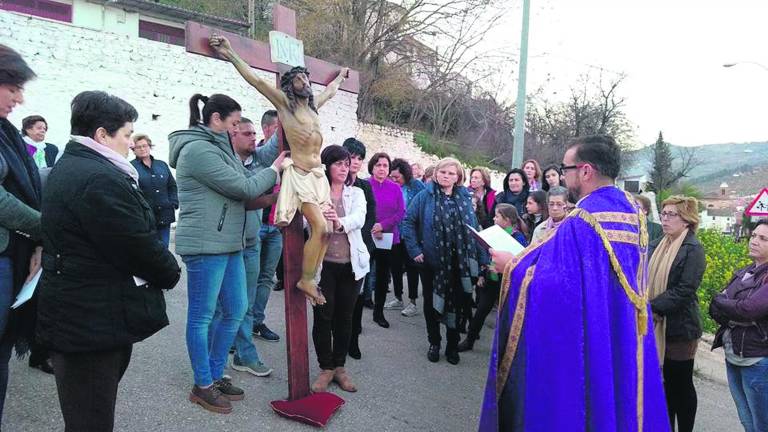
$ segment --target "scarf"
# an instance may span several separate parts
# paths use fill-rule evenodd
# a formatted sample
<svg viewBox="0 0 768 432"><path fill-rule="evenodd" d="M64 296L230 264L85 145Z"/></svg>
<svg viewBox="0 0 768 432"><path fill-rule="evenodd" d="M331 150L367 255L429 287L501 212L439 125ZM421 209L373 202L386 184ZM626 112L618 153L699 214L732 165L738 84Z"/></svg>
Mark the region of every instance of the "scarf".
<svg viewBox="0 0 768 432"><path fill-rule="evenodd" d="M546 224L546 228L548 231L551 230L558 228L561 223L565 220L564 216L560 221L556 221L551 217L547 219Z"/></svg>
<svg viewBox="0 0 768 432"><path fill-rule="evenodd" d="M83 136L72 135L70 139L96 152L105 158L120 170L131 177L137 185L138 183L139 175L136 169L126 158L110 148L93 140L92 138Z"/></svg>
<svg viewBox="0 0 768 432"><path fill-rule="evenodd" d="M649 300L652 300L666 291L671 267L678 253L680 248L688 233L687 227L677 238L673 239L667 235L664 236L656 248L650 260L648 273L649 289ZM666 325L666 318L658 316L654 314L654 336L656 341L657 351L660 366L663 366L666 347L665 335Z"/></svg>
<svg viewBox="0 0 768 432"><path fill-rule="evenodd" d="M472 237L466 224L474 225L471 218L473 212L471 200L459 193L459 186L454 186L451 196L446 195L437 183L433 183L434 193L433 229L435 235L438 266L434 273L433 284L434 284L433 307L440 316L443 323L449 328L457 328L457 313L460 309L463 293L471 293L473 285L470 278L478 275L478 267L476 250ZM457 279L460 281L460 287L452 283Z"/></svg>
<svg viewBox="0 0 768 432"><path fill-rule="evenodd" d="M27 146L28 153L32 156L38 168L45 168L47 165L45 159L45 143L43 142L38 143L33 140L28 136L23 136L23 139Z"/></svg>

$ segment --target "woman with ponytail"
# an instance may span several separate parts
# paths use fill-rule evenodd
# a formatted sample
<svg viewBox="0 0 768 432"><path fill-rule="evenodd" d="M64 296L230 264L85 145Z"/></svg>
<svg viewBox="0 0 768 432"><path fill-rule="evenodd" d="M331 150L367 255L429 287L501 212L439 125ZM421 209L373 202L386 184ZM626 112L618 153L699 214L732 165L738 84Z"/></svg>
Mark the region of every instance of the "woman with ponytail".
<svg viewBox="0 0 768 432"><path fill-rule="evenodd" d="M246 277L243 256L246 215L246 202L272 190L277 180L285 154L280 154L269 169L264 169L251 176L234 151L227 131L237 127L241 116L241 106L227 95L214 94L209 97L195 93L190 100L190 125L188 129L170 133L170 165L176 168L180 211L176 232L176 250L186 265L188 290L187 345L194 375L194 384L188 399L213 412L228 413L232 411L231 400L242 400L245 392L222 377L228 354L247 309ZM222 318L219 324L209 331L218 300Z"/></svg>

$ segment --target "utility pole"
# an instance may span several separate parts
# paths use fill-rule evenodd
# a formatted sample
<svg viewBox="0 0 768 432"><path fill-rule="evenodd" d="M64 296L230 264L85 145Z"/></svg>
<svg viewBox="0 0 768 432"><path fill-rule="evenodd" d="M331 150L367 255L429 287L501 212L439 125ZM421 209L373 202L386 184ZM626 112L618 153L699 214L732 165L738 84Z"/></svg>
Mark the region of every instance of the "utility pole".
<svg viewBox="0 0 768 432"><path fill-rule="evenodd" d="M527 66L530 4L530 0L523 0L523 16L521 36L518 84L518 91L516 103L516 110L514 134L512 164L511 168L518 168L522 165L524 149L525 127L526 99L526 84Z"/></svg>

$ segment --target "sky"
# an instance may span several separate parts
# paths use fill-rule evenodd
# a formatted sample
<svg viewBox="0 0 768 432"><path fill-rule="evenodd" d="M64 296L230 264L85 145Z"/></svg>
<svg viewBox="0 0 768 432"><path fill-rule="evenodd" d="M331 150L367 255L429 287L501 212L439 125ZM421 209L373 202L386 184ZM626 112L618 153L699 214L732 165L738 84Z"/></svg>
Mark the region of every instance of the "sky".
<svg viewBox="0 0 768 432"><path fill-rule="evenodd" d="M597 76L602 71L605 77L621 72L628 76L619 93L627 98L626 113L636 127L635 139L640 145L652 144L661 130L667 142L677 145L691 146L718 143L768 141L768 122L765 115L768 100L768 0L695 1L687 0L531 0L528 73L528 91L542 87L551 99L558 99L584 72ZM522 15L522 0L513 0L500 25L489 32L483 44L486 50L506 49L518 56ZM518 71L514 66L508 91L510 100L515 99ZM734 62L755 62L764 66L746 63L726 68L722 65Z"/></svg>

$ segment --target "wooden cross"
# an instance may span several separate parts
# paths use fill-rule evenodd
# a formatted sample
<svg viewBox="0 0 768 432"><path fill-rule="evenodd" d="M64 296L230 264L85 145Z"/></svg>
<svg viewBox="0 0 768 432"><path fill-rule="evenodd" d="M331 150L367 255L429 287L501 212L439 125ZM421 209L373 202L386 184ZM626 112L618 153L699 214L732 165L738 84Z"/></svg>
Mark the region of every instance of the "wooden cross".
<svg viewBox="0 0 768 432"><path fill-rule="evenodd" d="M309 395L309 372L306 297L296 286L301 274L304 240L302 216L297 212L290 225L283 229L283 255L287 353L287 366L289 390L289 400L296 400ZM186 22L186 48L188 52L218 58L209 45L209 38L214 33L226 36L234 49L251 67L276 73L276 86L280 88L280 74L287 71L288 66L272 63L269 44L249 39L193 22ZM305 56L305 64L310 73L310 80L315 83L326 85L336 77L341 67L309 56ZM273 29L296 38L296 16L294 11L278 4L273 7ZM355 71L350 71L349 75L339 89L359 94L359 74ZM286 147L282 127L277 131L281 150Z"/></svg>

